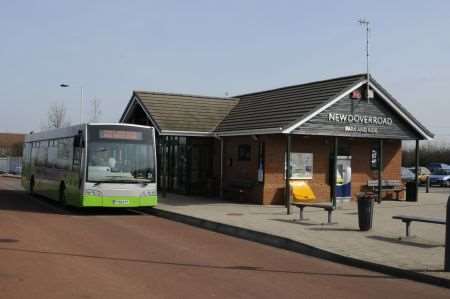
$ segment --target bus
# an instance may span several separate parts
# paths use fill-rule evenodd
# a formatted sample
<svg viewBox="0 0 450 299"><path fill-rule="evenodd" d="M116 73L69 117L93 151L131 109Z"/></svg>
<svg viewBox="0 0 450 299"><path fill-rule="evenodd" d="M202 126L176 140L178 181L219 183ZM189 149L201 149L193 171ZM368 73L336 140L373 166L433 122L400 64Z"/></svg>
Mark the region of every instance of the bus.
<svg viewBox="0 0 450 299"><path fill-rule="evenodd" d="M150 127L130 124L91 123L29 134L25 136L23 155L22 186L32 194L37 194L58 201L64 205L79 207L149 207L157 205L157 179L155 135L154 128Z"/></svg>

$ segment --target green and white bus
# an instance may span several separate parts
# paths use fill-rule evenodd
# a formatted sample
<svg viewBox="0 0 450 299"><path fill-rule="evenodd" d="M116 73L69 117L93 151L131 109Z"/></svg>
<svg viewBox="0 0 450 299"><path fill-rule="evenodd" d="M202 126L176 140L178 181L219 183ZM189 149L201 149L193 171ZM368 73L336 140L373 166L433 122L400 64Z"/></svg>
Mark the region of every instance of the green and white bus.
<svg viewBox="0 0 450 299"><path fill-rule="evenodd" d="M157 205L156 162L156 152L154 128L143 126L127 124L100 124L90 123L42 132L26 134L23 155L22 184L31 194L38 194L60 202L64 205L80 207L148 207Z"/></svg>

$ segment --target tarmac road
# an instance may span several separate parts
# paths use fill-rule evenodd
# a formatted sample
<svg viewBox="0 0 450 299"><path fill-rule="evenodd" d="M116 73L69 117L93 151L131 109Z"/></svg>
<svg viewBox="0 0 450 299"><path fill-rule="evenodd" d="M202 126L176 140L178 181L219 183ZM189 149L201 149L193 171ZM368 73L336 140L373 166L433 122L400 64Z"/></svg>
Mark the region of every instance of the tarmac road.
<svg viewBox="0 0 450 299"><path fill-rule="evenodd" d="M436 298L450 298L450 290L350 267L223 235L133 211L110 211L97 210L89 212L66 211L44 199L31 197L20 188L18 179L0 177L0 298L229 298Z"/></svg>

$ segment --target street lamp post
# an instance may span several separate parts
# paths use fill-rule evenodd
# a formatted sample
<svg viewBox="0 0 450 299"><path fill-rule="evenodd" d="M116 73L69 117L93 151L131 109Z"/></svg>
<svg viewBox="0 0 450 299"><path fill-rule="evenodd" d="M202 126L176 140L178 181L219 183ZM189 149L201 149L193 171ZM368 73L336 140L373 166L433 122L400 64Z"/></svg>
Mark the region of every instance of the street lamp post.
<svg viewBox="0 0 450 299"><path fill-rule="evenodd" d="M79 86L80 90L80 124L84 123L83 122L83 87L81 86ZM60 87L63 88L72 87L68 84L60 84Z"/></svg>

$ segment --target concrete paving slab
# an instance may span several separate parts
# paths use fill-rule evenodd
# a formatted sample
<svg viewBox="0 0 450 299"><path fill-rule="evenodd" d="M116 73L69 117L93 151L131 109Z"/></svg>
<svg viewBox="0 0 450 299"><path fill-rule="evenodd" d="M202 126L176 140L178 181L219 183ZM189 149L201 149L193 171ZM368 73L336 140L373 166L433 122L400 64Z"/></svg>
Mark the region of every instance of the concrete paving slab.
<svg viewBox="0 0 450 299"><path fill-rule="evenodd" d="M266 206L226 202L219 199L211 199L199 197L191 197L174 194L168 194L166 198L161 197L157 210L169 212L204 220L231 226L281 237L347 258L363 261L383 266L393 267L418 273L450 281L450 273L443 272L444 266L445 226L441 225L413 222L411 228L413 238L405 239L405 224L398 220L391 219L395 215L410 215L441 218L445 220L446 205L449 194L449 189L434 188L431 193L425 193L421 189L418 202L392 201L384 201L380 204L375 204L373 229L366 232L359 231L358 222L357 207L355 202L345 202L338 205L338 209L333 214L333 221L338 222L333 225L326 225L327 219L327 214L325 210L314 208L305 208L304 215L309 221L299 221L299 209L295 208L293 215L287 215L284 206Z"/></svg>

